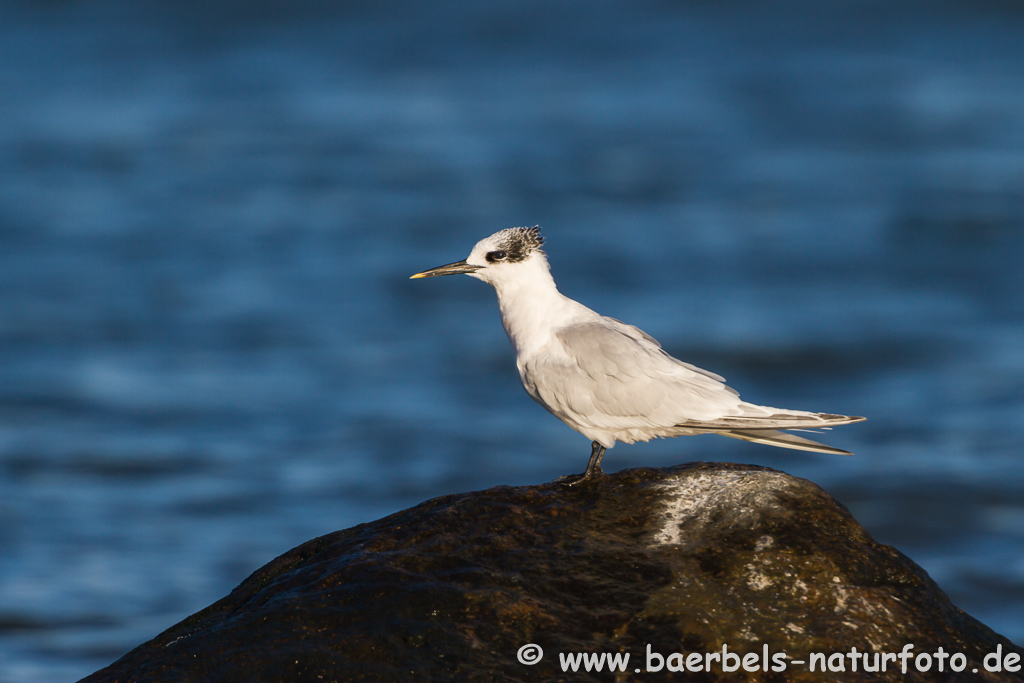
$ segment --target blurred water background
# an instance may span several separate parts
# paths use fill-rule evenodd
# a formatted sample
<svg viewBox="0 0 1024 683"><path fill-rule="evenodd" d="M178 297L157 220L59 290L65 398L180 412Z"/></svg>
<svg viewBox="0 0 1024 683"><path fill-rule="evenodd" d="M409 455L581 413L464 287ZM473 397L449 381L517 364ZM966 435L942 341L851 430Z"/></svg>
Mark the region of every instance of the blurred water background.
<svg viewBox="0 0 1024 683"><path fill-rule="evenodd" d="M544 482L584 467L590 446L522 392L490 287L467 278L409 281L412 272L463 258L477 240L504 226L541 224L556 278L565 294L653 333L674 355L724 375L752 402L870 417L823 439L858 453L854 459L786 451L708 436L616 447L604 460L609 470L711 458L773 466L817 482L846 504L873 535L919 562L960 607L1021 644L1024 636L1024 10L1012 2L737 1L421 2L8 0L0 9L0 682L76 680L226 594L250 572L303 541L451 492Z"/></svg>

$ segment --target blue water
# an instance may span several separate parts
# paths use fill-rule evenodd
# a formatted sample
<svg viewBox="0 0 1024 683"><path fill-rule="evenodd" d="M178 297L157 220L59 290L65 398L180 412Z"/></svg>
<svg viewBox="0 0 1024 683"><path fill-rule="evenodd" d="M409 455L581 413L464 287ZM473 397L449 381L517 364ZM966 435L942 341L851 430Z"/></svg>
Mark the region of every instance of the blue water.
<svg viewBox="0 0 1024 683"><path fill-rule="evenodd" d="M608 470L715 458L777 467L819 483L846 504L877 539L893 544L925 568L959 606L1017 642L1024 642L1024 31L1024 15L1010 3L877 2L413 3L19 1L0 4L0 682L76 680L224 595L254 569L311 537L373 519L434 496L504 484L532 484L583 469L590 445L534 404L521 390L490 287L465 277L409 282L410 273L465 257L475 241L504 226L542 224L554 273L564 293L654 334L675 355L724 375L752 402L870 417L825 438L856 458L788 452L707 436L617 447L604 459Z"/></svg>

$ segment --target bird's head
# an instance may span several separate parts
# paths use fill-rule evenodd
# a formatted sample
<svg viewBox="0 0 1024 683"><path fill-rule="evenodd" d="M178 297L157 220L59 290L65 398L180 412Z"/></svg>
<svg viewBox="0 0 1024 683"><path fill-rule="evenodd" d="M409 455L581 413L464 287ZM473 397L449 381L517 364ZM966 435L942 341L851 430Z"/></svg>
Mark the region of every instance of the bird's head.
<svg viewBox="0 0 1024 683"><path fill-rule="evenodd" d="M525 267L538 265L547 271L547 262L541 247L543 243L539 226L504 229L478 242L465 260L434 268L412 275L412 279L455 274L467 274L495 286L527 276L527 272L532 269Z"/></svg>

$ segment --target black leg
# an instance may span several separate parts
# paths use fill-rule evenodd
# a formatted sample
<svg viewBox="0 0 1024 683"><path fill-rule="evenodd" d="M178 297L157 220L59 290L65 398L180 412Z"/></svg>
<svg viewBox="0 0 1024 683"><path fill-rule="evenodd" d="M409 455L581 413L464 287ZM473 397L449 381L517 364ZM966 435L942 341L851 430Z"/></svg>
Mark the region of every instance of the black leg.
<svg viewBox="0 0 1024 683"><path fill-rule="evenodd" d="M589 478L595 475L603 474L600 464L606 449L595 440L592 444L592 451L589 462L583 477L585 479Z"/></svg>
<svg viewBox="0 0 1024 683"><path fill-rule="evenodd" d="M582 475L574 476L572 475L560 478L556 481L567 486L572 486L588 480L595 476L603 474L600 464L606 449L595 440L592 444L592 452L586 470Z"/></svg>

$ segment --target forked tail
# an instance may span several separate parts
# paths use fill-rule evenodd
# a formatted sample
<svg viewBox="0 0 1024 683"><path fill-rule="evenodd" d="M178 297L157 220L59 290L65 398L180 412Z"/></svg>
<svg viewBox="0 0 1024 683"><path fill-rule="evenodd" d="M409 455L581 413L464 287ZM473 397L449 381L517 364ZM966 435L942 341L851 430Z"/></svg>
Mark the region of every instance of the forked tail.
<svg viewBox="0 0 1024 683"><path fill-rule="evenodd" d="M714 432L721 435L757 443L786 448L843 455L853 455L851 452L825 445L815 441L778 430L739 429L735 430L721 431Z"/></svg>

